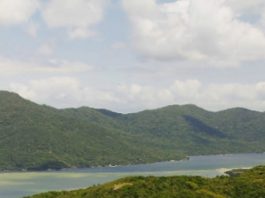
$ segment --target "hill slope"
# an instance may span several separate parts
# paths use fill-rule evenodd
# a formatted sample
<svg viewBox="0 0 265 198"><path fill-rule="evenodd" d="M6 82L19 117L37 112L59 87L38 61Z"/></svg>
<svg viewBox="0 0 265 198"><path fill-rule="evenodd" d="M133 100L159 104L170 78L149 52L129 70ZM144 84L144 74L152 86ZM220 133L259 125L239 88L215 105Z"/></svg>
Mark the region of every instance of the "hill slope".
<svg viewBox="0 0 265 198"><path fill-rule="evenodd" d="M199 177L184 176L166 177L131 177L119 180L103 185L93 187L86 189L79 190L68 192L51 192L33 196L30 198L87 198L91 197L110 198L160 198L164 197L167 198L171 197L184 198L258 198L265 197L265 166L261 166L250 170L241 170L239 174L231 174L231 177L226 176L222 176L210 179Z"/></svg>
<svg viewBox="0 0 265 198"><path fill-rule="evenodd" d="M23 99L17 95L12 93L2 92L0 95L0 169L5 170L19 170L23 169L34 170L42 170L51 168L55 168L93 166L115 164L137 163L145 161L152 161L161 160L164 158L157 157L154 151L161 152L161 156L165 155L164 151L151 147L147 147L143 141L136 135L129 134L113 126L114 124L112 120L94 110L89 108L72 110L73 109L59 110L45 106L41 106Z"/></svg>
<svg viewBox="0 0 265 198"><path fill-rule="evenodd" d="M2 91L0 95L0 170L40 170L70 167L84 167L114 164L121 164L142 163L183 158L188 155L246 152L265 152L265 113L257 112L239 108L213 113L192 105L175 105L153 110L130 114L121 114L102 109L96 109L85 107L74 109L57 109L43 105L39 105L24 99L14 93Z"/></svg>

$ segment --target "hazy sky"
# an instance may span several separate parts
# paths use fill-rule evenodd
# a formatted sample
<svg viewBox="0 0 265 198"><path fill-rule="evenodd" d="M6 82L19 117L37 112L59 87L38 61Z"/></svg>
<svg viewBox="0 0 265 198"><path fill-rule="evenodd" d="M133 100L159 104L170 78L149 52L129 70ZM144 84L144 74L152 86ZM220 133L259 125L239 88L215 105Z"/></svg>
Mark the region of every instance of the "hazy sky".
<svg viewBox="0 0 265 198"><path fill-rule="evenodd" d="M154 108L172 104L182 104L193 103L210 110L218 110L236 106L245 107L265 112L265 0L259 0L119 0L0 0L0 89L14 91L24 97L39 103L51 105L59 108L85 106L105 108L121 112L133 112L148 108Z"/></svg>

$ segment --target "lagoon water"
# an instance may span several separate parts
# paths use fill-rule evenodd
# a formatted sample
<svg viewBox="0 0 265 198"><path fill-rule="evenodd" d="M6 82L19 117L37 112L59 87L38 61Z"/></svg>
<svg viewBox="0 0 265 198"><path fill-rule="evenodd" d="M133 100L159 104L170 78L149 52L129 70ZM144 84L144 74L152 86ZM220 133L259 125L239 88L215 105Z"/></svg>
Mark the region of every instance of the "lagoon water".
<svg viewBox="0 0 265 198"><path fill-rule="evenodd" d="M226 170L236 168L248 168L259 165L265 165L265 153L261 154L237 154L221 155L199 156L190 157L190 160L164 162L142 165L135 165L111 167L79 169L69 169L60 171L38 172L7 173L0 173L0 198L21 198L27 195L56 190L67 190L83 188L96 184L108 182L122 177L134 175L148 175L159 176L182 175L197 175L209 177L212 177L223 174Z"/></svg>

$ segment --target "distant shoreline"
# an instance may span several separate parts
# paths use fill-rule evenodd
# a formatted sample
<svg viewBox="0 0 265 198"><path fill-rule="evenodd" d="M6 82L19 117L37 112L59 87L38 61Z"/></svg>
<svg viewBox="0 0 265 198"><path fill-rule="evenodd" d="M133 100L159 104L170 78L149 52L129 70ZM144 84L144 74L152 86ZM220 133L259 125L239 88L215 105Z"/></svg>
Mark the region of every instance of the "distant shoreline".
<svg viewBox="0 0 265 198"><path fill-rule="evenodd" d="M81 167L68 167L66 168L64 167L56 169L52 169L34 170L19 169L15 170L0 170L0 174L9 173L45 173L52 172L56 173L65 171L76 170L81 170L103 168L109 168L122 167L133 166L146 165L150 165L159 163L170 162L178 162L191 160L189 159L193 157L214 156L222 156L237 155L256 154L261 154L261 155L265 154L265 152L254 152L252 153L236 153L218 154L200 155L188 156L182 159L176 160L156 161L158 162L146 163L128 164L113 165L111 164L99 166ZM233 169L228 169L231 170Z"/></svg>

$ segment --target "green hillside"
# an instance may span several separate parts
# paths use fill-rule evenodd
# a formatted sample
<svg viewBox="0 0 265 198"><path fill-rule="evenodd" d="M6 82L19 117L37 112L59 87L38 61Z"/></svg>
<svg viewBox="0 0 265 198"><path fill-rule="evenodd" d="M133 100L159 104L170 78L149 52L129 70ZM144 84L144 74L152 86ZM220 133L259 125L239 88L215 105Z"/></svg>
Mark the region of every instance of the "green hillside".
<svg viewBox="0 0 265 198"><path fill-rule="evenodd" d="M211 179L199 177L184 176L166 177L131 177L119 180L103 185L96 186L85 189L68 192L51 192L33 196L30 198L175 198L248 198L261 198L265 197L265 165L248 170L234 171L234 174L230 172L230 176L221 176Z"/></svg>
<svg viewBox="0 0 265 198"><path fill-rule="evenodd" d="M40 105L24 99L14 93L0 91L0 170L41 170L71 167L86 167L104 165L143 163L184 158L189 155L252 152L265 152L265 113L257 112L238 108L217 112L210 112L193 105L175 105L153 110L130 114L122 114L103 109L95 109L86 107L63 109L59 110L45 105Z"/></svg>
<svg viewBox="0 0 265 198"><path fill-rule="evenodd" d="M111 127L113 123L112 120L92 109L87 108L76 109L58 110L50 107L38 105L23 99L14 93L0 92L0 168L3 170L19 170L23 169L36 170L41 170L51 168L76 167L93 166L113 164L140 163L140 162L162 160L167 152L147 145L148 141L144 142L139 136L126 133L116 127ZM172 158L178 155L172 152Z"/></svg>

